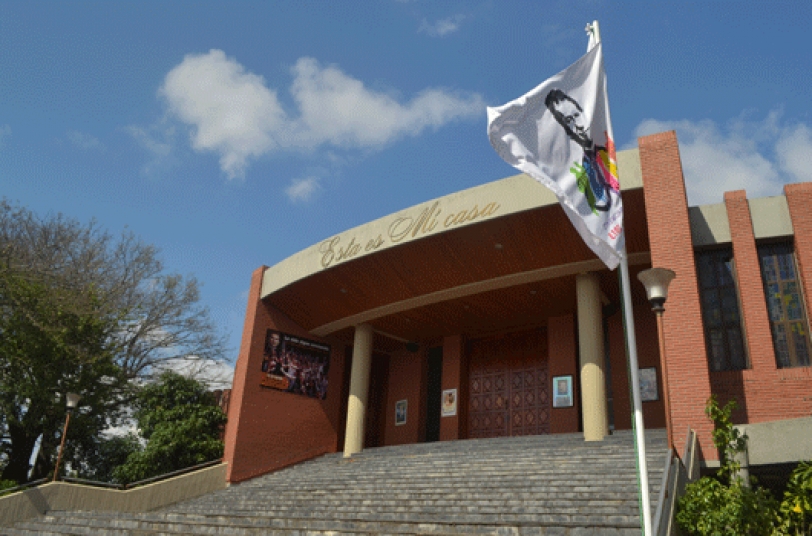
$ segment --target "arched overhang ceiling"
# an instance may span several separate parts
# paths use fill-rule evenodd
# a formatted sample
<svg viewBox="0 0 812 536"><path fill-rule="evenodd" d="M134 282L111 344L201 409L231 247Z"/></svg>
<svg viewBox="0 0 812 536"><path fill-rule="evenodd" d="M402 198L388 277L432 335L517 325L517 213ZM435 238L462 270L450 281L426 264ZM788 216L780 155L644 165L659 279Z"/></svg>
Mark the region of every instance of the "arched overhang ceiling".
<svg viewBox="0 0 812 536"><path fill-rule="evenodd" d="M500 322L512 325L537 323L547 317L574 310L574 274L605 269L601 263L585 245L550 192L526 176L516 176L461 192L408 209L328 239L267 270L263 282L264 300L316 336L339 335L360 322L369 322L378 330L409 341L451 333L463 333ZM627 246L631 264L647 263L649 248L637 151L619 153L620 161L623 188ZM410 232L395 244L388 240L392 229L399 233L408 228ZM341 244L359 246L342 251L356 253L340 260ZM366 251L366 244L374 244L379 234L385 243ZM470 220L455 222L463 211ZM419 232L417 222L428 232ZM473 206L479 214L471 218Z"/></svg>

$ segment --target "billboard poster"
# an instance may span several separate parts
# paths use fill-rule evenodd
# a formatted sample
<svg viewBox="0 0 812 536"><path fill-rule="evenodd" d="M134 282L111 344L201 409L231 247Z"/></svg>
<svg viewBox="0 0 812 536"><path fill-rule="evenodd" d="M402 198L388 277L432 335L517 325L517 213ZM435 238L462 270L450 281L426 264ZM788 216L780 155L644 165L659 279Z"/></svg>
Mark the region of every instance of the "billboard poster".
<svg viewBox="0 0 812 536"><path fill-rule="evenodd" d="M325 344L284 333L279 331L268 329L266 333L262 371L261 386L320 399L325 399L327 393L330 351L330 346Z"/></svg>

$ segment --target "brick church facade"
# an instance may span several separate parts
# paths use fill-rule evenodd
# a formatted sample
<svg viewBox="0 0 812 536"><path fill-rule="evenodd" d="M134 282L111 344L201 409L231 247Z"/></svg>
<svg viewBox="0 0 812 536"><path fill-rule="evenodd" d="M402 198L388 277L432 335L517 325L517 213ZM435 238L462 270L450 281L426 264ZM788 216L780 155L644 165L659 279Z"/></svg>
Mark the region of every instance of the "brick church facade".
<svg viewBox="0 0 812 536"><path fill-rule="evenodd" d="M429 201L330 237L271 267L260 267L252 275L243 337L228 407L225 459L230 482L237 482L329 452L353 453L374 446L512 435L583 433L586 440L599 440L606 434L631 427L631 408L617 273L608 271L583 244L552 195L530 178L518 175ZM665 397L669 399L674 445L681 448L689 427L697 431L701 456L707 466L718 460L704 408L712 393L724 402L734 396L740 405L734 421L749 427L786 423L794 441L812 445L812 378L808 312L812 274L812 183L786 185L782 196L748 200L744 191L726 192L722 204L688 207L676 134L667 132L639 138L638 148L618 153L639 363L646 384L643 408L646 429L665 427ZM660 356L656 323L636 274L653 266L675 271L664 313L664 356ZM663 392L662 359L666 360L668 392Z"/></svg>

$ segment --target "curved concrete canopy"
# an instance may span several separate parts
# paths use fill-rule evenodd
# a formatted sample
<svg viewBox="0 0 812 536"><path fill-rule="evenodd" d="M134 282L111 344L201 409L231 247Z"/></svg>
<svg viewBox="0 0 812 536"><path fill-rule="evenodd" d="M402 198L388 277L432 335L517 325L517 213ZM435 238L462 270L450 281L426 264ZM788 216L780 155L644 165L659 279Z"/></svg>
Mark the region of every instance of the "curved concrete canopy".
<svg viewBox="0 0 812 536"><path fill-rule="evenodd" d="M268 302L315 335L325 336L360 323L480 293L568 276L582 271L599 270L604 267L580 240L550 191L529 177L522 174L471 188L420 204L338 234L295 254L265 271L261 296ZM638 237L626 236L632 262L646 262L648 247L642 207L642 178L637 148L617 153L627 216L640 221ZM628 201L633 200L641 208L629 211Z"/></svg>

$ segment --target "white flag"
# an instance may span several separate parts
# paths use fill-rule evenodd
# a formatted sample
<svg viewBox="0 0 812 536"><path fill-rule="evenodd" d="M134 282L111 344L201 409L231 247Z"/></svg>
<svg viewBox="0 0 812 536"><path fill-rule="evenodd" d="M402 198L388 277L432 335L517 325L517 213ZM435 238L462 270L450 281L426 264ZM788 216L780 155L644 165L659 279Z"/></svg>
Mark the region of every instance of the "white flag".
<svg viewBox="0 0 812 536"><path fill-rule="evenodd" d="M610 269L615 269L625 251L623 228L623 213L611 125L606 94L606 81L603 65L601 44L599 43L578 61L560 73L550 78L525 95L500 107L488 109L488 135L495 150L508 163L542 183L556 194L565 212L585 242Z"/></svg>

